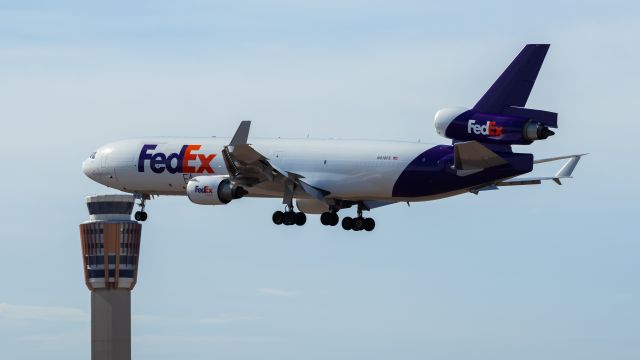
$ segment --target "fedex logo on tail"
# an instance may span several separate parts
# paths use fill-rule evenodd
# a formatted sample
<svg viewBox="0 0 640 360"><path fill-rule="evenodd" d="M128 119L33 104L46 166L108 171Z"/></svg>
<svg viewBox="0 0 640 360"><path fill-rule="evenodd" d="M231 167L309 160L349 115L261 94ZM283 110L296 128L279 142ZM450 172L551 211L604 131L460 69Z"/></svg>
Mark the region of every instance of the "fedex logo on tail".
<svg viewBox="0 0 640 360"><path fill-rule="evenodd" d="M468 133L471 134L493 136L503 136L503 127L497 127L495 121L487 121L485 125L476 124L476 120L468 120Z"/></svg>
<svg viewBox="0 0 640 360"><path fill-rule="evenodd" d="M157 148L157 144L144 144L141 150L138 161L138 172L144 172L147 161L151 170L155 173L162 174L165 170L172 174L179 173L206 173L213 174L214 172L211 163L217 154L208 154L198 153L202 145L183 145L179 153L174 153L166 154L162 152L152 152Z"/></svg>

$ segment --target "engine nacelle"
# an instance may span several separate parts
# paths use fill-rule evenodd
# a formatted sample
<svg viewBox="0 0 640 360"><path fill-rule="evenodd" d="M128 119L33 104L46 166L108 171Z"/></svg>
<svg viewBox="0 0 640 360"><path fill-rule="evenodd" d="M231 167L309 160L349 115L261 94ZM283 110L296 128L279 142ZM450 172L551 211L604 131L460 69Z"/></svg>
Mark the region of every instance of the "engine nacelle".
<svg viewBox="0 0 640 360"><path fill-rule="evenodd" d="M544 111L521 108L507 108L504 114L488 114L462 108L445 108L436 113L434 123L437 133L444 137L460 141L470 141L475 140L486 143L505 144L518 144L525 145L530 144L535 140L545 139L555 133L548 128L557 126L557 114Z"/></svg>
<svg viewBox="0 0 640 360"><path fill-rule="evenodd" d="M222 205L227 204L234 199L237 199L242 197L248 193L245 189L239 186L234 186L230 181L228 176L218 175L212 176L197 176L188 181L186 192L189 199L194 203L202 205Z"/></svg>
<svg viewBox="0 0 640 360"><path fill-rule="evenodd" d="M325 212L329 211L329 206L324 202L318 200L312 199L297 199L296 204L297 208L302 212L309 214L321 214Z"/></svg>

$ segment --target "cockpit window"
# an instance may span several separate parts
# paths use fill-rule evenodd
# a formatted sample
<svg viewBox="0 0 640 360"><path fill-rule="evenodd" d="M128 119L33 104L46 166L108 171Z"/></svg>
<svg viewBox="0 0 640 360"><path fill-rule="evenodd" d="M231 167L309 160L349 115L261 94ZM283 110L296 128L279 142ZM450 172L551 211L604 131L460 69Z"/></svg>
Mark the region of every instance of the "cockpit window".
<svg viewBox="0 0 640 360"><path fill-rule="evenodd" d="M94 159L95 159L96 153L98 152L93 152L90 156L89 158Z"/></svg>

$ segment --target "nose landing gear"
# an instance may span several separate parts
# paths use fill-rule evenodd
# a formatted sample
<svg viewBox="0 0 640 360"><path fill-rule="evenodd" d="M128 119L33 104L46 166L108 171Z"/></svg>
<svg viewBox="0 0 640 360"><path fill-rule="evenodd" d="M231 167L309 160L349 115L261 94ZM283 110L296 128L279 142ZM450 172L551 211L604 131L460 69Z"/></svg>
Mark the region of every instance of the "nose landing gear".
<svg viewBox="0 0 640 360"><path fill-rule="evenodd" d="M146 212L140 211L136 211L134 215L135 220L138 221L146 221L148 216Z"/></svg>
<svg viewBox="0 0 640 360"><path fill-rule="evenodd" d="M145 208L145 204L146 200L150 199L150 196L147 194L141 194L135 196L140 198L140 202L136 205L140 206L140 211L136 211L134 214L134 219L137 221L143 221L143 222L147 220L147 214L144 210Z"/></svg>

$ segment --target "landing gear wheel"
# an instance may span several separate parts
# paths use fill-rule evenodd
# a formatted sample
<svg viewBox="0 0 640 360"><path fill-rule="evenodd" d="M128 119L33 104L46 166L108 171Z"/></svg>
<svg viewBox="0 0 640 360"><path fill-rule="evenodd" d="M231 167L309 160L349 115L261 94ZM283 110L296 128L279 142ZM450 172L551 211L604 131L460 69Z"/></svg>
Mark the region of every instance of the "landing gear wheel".
<svg viewBox="0 0 640 360"><path fill-rule="evenodd" d="M142 211L136 211L134 215L134 219L137 221L146 221L147 219L147 213Z"/></svg>
<svg viewBox="0 0 640 360"><path fill-rule="evenodd" d="M339 222L339 216L334 212L331 213L330 221L329 225L332 226L336 226Z"/></svg>
<svg viewBox="0 0 640 360"><path fill-rule="evenodd" d="M307 219L305 213L301 212L299 212L295 214L295 224L299 226L303 226L306 222Z"/></svg>
<svg viewBox="0 0 640 360"><path fill-rule="evenodd" d="M284 213L284 219L283 224L288 226L291 225L295 224L296 218L296 213L292 211L288 211Z"/></svg>
<svg viewBox="0 0 640 360"><path fill-rule="evenodd" d="M360 231L364 229L364 218L362 217L358 217L354 219L353 220L353 227L352 227L354 231Z"/></svg>
<svg viewBox="0 0 640 360"><path fill-rule="evenodd" d="M342 221L342 226L344 230L351 230L353 227L353 219L350 217L344 217Z"/></svg>
<svg viewBox="0 0 640 360"><path fill-rule="evenodd" d="M284 214L282 211L275 211L272 216L272 220L274 224L279 225L283 224L285 215Z"/></svg>
<svg viewBox="0 0 640 360"><path fill-rule="evenodd" d="M366 218L364 222L364 230L368 231L368 232L372 231L375 227L375 223L374 219L370 218Z"/></svg>
<svg viewBox="0 0 640 360"><path fill-rule="evenodd" d="M328 226L331 225L332 221L331 213L329 212L323 212L321 215L320 220L322 225Z"/></svg>
<svg viewBox="0 0 640 360"><path fill-rule="evenodd" d="M330 212L328 211L321 214L321 218L320 219L322 224L326 226L336 226L339 222L339 217L336 212Z"/></svg>

